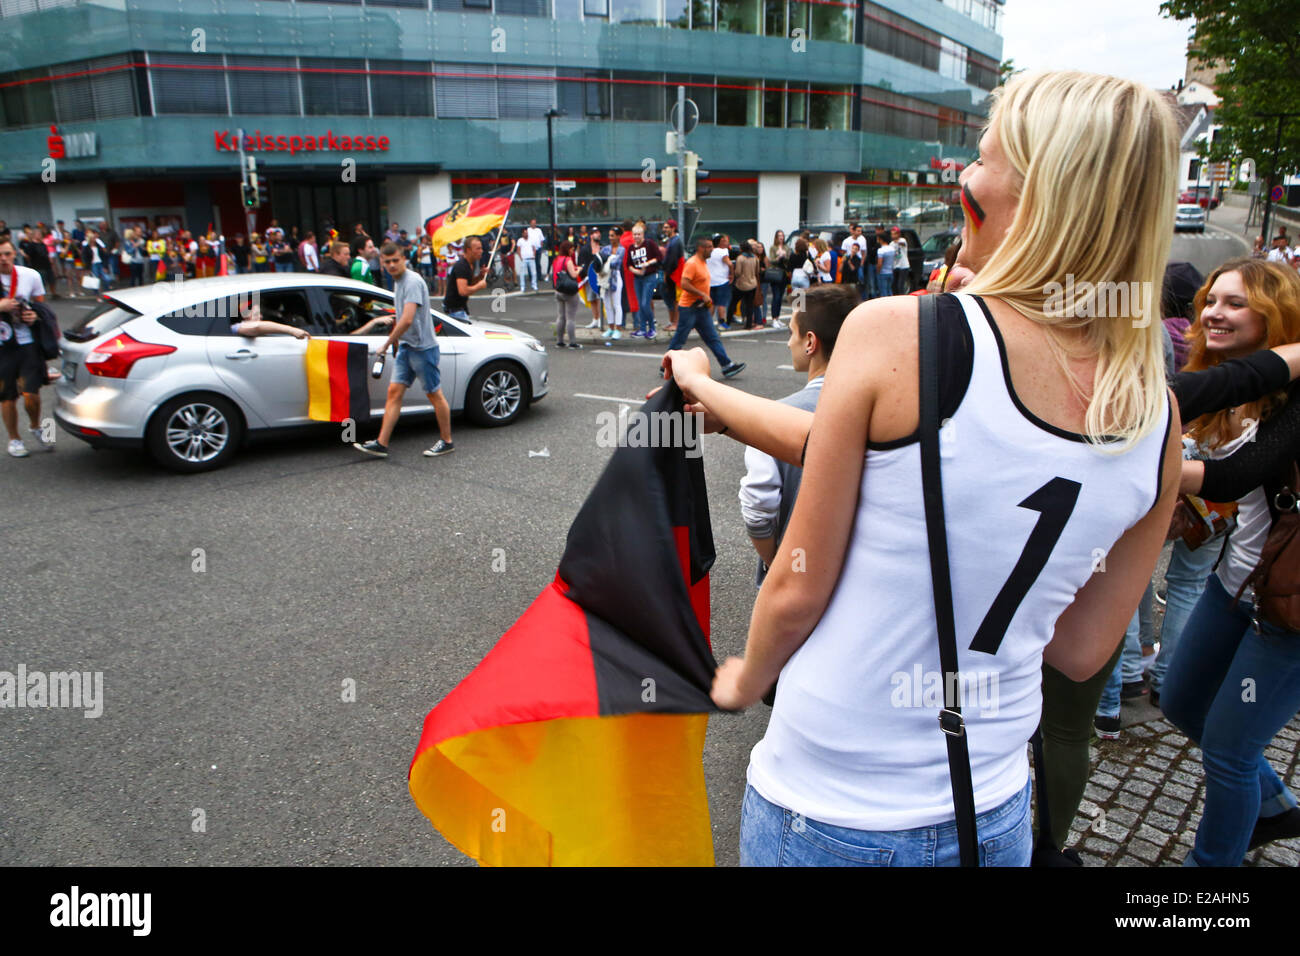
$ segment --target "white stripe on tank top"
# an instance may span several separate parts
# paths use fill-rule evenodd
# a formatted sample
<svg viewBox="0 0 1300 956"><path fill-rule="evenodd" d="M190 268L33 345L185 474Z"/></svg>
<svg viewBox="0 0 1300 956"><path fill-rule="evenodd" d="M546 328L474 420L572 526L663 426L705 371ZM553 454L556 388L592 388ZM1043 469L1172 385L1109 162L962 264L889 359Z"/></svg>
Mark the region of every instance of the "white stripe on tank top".
<svg viewBox="0 0 1300 956"><path fill-rule="evenodd" d="M1027 743L1040 719L1042 653L1060 616L1118 538L1149 511L1158 496L1160 469L1170 421L1166 393L1159 426L1123 454L1105 453L1082 438L1037 420L1015 397L998 333L974 297L958 295L974 340L970 385L941 437L942 473L958 649L977 813L993 809L1022 790L1028 775ZM815 820L862 830L892 831L934 825L954 818L945 740L938 724L942 687L921 488L918 442L867 451L854 527L839 580L819 624L782 670L768 732L752 751L747 780L767 800Z"/></svg>

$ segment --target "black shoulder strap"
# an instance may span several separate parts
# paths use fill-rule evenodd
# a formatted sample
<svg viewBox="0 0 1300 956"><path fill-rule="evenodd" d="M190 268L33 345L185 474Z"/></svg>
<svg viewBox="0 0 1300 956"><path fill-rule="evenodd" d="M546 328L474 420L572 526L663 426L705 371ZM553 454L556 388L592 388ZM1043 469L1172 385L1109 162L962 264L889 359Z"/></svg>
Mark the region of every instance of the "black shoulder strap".
<svg viewBox="0 0 1300 956"><path fill-rule="evenodd" d="M940 727L945 734L962 866L979 866L973 790L965 725L961 712L961 694L942 490L939 447L940 413L940 379L937 310L937 294L919 295L919 366L920 446L923 492L941 666L944 673L945 705L939 716Z"/></svg>

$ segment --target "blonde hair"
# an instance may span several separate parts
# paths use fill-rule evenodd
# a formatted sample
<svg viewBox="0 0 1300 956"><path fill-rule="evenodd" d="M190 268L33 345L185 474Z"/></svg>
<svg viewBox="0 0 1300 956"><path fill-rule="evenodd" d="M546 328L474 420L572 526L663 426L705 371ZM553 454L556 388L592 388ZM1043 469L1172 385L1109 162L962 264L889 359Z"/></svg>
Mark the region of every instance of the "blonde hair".
<svg viewBox="0 0 1300 956"><path fill-rule="evenodd" d="M1026 317L1050 329L1078 329L1082 351L1098 356L1091 393L1079 385L1055 336L1048 336L1064 372L1087 409L1084 428L1091 442L1115 441L1106 448L1119 453L1160 425L1166 384L1159 303L1177 199L1178 131L1170 106L1158 93L1138 83L1115 77L1074 71L1021 74L996 91L989 124L1020 181L1019 203L1006 235L965 291L999 297ZM1098 315L1108 298L1112 314Z"/></svg>
<svg viewBox="0 0 1300 956"><path fill-rule="evenodd" d="M1207 334L1200 319L1210 290L1221 274L1239 272L1249 308L1262 320L1265 336L1258 348L1263 349L1300 341L1300 278L1294 270L1279 264L1250 258L1238 258L1224 263L1211 273L1194 297L1195 320L1185 335L1190 348L1185 371L1198 371L1215 366L1227 359L1206 349ZM1201 444L1213 449L1227 442L1230 430L1230 412L1226 409L1201 416L1184 425L1184 430ZM1241 406L1239 418L1263 421L1286 401L1286 391L1280 391Z"/></svg>

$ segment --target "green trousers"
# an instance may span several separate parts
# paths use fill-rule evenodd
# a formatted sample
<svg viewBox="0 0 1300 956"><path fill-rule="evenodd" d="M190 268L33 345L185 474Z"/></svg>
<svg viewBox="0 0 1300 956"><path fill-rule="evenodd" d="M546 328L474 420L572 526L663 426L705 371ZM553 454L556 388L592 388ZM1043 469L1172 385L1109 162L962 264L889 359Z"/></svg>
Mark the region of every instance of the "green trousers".
<svg viewBox="0 0 1300 956"><path fill-rule="evenodd" d="M1044 768L1035 768L1036 773L1045 772L1047 797L1052 842L1059 849L1064 849L1089 776L1089 743L1093 733L1095 716L1104 687L1122 653L1123 641L1121 637L1109 661L1091 678L1082 682L1074 682L1049 665L1043 664L1042 675L1043 706L1041 720Z"/></svg>

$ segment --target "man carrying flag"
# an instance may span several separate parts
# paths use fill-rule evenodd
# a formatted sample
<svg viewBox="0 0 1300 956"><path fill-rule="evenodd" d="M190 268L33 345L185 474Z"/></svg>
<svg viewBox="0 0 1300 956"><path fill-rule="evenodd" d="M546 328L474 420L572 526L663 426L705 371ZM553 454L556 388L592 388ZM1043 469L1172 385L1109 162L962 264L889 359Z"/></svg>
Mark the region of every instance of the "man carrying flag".
<svg viewBox="0 0 1300 956"><path fill-rule="evenodd" d="M378 353L383 356L394 344L399 342L386 401L380 433L377 439L363 443L352 443L355 449L373 457L386 458L391 437L401 410L405 392L418 374L436 414L440 439L423 453L429 457L437 457L454 451L450 427L450 406L440 389L439 350L433 327L428 298L428 288L422 277L409 270L401 250L395 243L385 242L380 251L381 264L393 280L395 311L398 319Z"/></svg>

